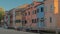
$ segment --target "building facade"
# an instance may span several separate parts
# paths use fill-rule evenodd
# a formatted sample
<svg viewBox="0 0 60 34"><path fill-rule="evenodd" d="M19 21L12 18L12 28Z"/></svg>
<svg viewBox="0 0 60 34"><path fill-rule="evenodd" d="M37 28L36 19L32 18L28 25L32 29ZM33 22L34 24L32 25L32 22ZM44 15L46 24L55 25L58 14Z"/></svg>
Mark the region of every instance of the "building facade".
<svg viewBox="0 0 60 34"><path fill-rule="evenodd" d="M35 0L33 3L27 6L27 8L25 9L25 11L24 11L25 25L24 25L26 29L35 29L38 28L38 26L41 26L41 27L44 26L44 22L41 23L41 22L38 22L40 20L40 18L42 18L42 22L44 18L44 11L43 11L44 9L43 8L44 8L44 5L41 2L36 2ZM41 4L42 4L42 5ZM41 5L41 6L40 6Z"/></svg>
<svg viewBox="0 0 60 34"><path fill-rule="evenodd" d="M10 18L9 11L7 11L5 12L4 21L4 27L9 26L10 22Z"/></svg>
<svg viewBox="0 0 60 34"><path fill-rule="evenodd" d="M44 19L45 15L44 17L44 4L37 6L37 15L38 23L38 27L44 27L45 26Z"/></svg>
<svg viewBox="0 0 60 34"><path fill-rule="evenodd" d="M60 0L43 0L39 1L41 0L36 0L35 2L34 0L32 4L28 4L21 7L21 5L17 10L17 8L10 10L9 15L10 15L9 19L10 17L10 26L12 26L16 27L14 26L19 27L26 27L24 28L29 29L30 28L31 29L40 28L44 28L53 29L60 28L60 17L59 19L60 15L60 11L59 13L60 9L59 11L60 7L58 6L60 6L59 2ZM23 8L23 9L22 10L22 8Z"/></svg>
<svg viewBox="0 0 60 34"><path fill-rule="evenodd" d="M38 2L34 1L33 6L32 5L30 5L31 7L27 8L25 11L25 19L27 20L25 22L27 23L25 25L26 27L29 27L29 28L34 28L34 27L36 28L36 27L42 28L43 27L43 31L45 27L46 29L54 29L58 27L59 28L58 24L59 24L59 21L60 19L58 19L59 18L59 11L58 11L58 7L59 5L58 5L59 4L57 0L43 0L43 2L41 2L42 4L40 4L40 2L37 1ZM56 5L56 3L58 4ZM27 10L27 9L29 9ZM48 3L49 2L49 3ZM40 4L40 5L39 4ZM36 12L35 12L36 11Z"/></svg>
<svg viewBox="0 0 60 34"><path fill-rule="evenodd" d="M51 28L49 29L53 28L51 29L59 28L58 24L59 26L58 22L59 23L60 18L59 20L59 7L58 9L59 4L58 6L59 1L57 0L47 0L44 2L45 8L44 6L45 11L44 9L45 13L45 16L46 20L45 18L46 27ZM49 3L48 4L48 2L49 2Z"/></svg>
<svg viewBox="0 0 60 34"><path fill-rule="evenodd" d="M60 15L60 1L59 3L60 0L54 0L54 6L55 8L54 13L56 21L56 25L57 29L60 29L60 17L59 19Z"/></svg>
<svg viewBox="0 0 60 34"><path fill-rule="evenodd" d="M10 22L9 27L15 27L15 10L17 9L13 8L15 9L11 9L9 12L10 18Z"/></svg>
<svg viewBox="0 0 60 34"><path fill-rule="evenodd" d="M15 12L15 26L18 28L22 28L23 27L22 24L22 16L23 18L22 13L23 10L19 8L19 10L18 8Z"/></svg>
<svg viewBox="0 0 60 34"><path fill-rule="evenodd" d="M32 30L36 30L37 28L41 28L39 26L43 27L42 26L42 23L40 21L40 17L41 19L43 15L44 18L44 13L40 11L41 9L40 8L42 7L42 3L40 2L35 1L33 2L34 6L33 4L32 15L32 26L31 24ZM42 16L41 17L41 15L42 15Z"/></svg>

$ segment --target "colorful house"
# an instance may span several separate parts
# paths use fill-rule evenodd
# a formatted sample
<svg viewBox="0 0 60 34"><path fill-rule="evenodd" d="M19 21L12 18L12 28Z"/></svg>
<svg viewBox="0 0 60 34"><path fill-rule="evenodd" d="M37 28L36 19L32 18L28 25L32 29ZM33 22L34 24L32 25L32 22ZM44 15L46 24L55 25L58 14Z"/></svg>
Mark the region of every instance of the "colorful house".
<svg viewBox="0 0 60 34"><path fill-rule="evenodd" d="M54 3L55 0L47 0L44 2L44 6L45 18L45 24L46 28L51 29L57 28L56 27L56 25L57 21L56 23L57 20L54 13L55 12ZM47 3L48 2L50 3ZM58 7L57 6L57 8L58 8ZM56 14L56 16L57 16L57 15Z"/></svg>
<svg viewBox="0 0 60 34"><path fill-rule="evenodd" d="M37 6L37 13L38 25L37 23L38 26L36 27L40 27L38 28L43 27L45 26L44 21L44 4Z"/></svg>
<svg viewBox="0 0 60 34"><path fill-rule="evenodd" d="M13 8L15 9L11 9L9 12L10 18L10 22L9 27L15 27L15 10L17 9Z"/></svg>
<svg viewBox="0 0 60 34"><path fill-rule="evenodd" d="M5 11L4 22L4 26L6 29L8 25L9 27L10 22L10 18L9 11Z"/></svg>
<svg viewBox="0 0 60 34"><path fill-rule="evenodd" d="M33 5L31 4L27 6L27 8L25 9L25 11L24 11L25 25L24 25L26 29L31 29L32 28L32 29L35 29L38 28L37 26L38 26L38 21L37 21L38 18L42 18L43 19L44 16L43 8L42 8L42 11L39 11L39 13L38 13L38 7L39 7L39 10L40 10L41 7L43 7L43 5L41 5L42 3L41 2L35 2L34 0ZM41 27L42 27L42 24ZM40 5L41 5L41 6ZM40 6L40 7L39 6ZM43 15L43 16L42 15ZM41 16L41 17L40 17Z"/></svg>
<svg viewBox="0 0 60 34"><path fill-rule="evenodd" d="M22 13L23 12L22 8L18 8L20 9L17 8L16 12L15 10L15 26L18 28L22 28L23 27L22 24L22 16L23 18Z"/></svg>

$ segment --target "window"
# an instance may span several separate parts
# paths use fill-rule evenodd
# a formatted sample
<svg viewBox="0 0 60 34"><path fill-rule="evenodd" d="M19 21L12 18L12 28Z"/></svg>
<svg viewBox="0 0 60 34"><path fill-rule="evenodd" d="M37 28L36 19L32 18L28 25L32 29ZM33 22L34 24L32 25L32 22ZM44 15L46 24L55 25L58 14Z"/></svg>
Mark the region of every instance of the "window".
<svg viewBox="0 0 60 34"><path fill-rule="evenodd" d="M25 13L25 16L27 16L27 13Z"/></svg>
<svg viewBox="0 0 60 34"><path fill-rule="evenodd" d="M32 23L37 23L37 20L36 19L32 19Z"/></svg>
<svg viewBox="0 0 60 34"><path fill-rule="evenodd" d="M24 16L26 16L26 13L21 14Z"/></svg>
<svg viewBox="0 0 60 34"><path fill-rule="evenodd" d="M41 6L41 12L45 11L44 10L43 6L42 8Z"/></svg>
<svg viewBox="0 0 60 34"><path fill-rule="evenodd" d="M36 15L36 11L35 9L35 13Z"/></svg>
<svg viewBox="0 0 60 34"><path fill-rule="evenodd" d="M30 15L30 12L28 12L28 15Z"/></svg>
<svg viewBox="0 0 60 34"><path fill-rule="evenodd" d="M34 14L34 11L32 11L32 14Z"/></svg>
<svg viewBox="0 0 60 34"><path fill-rule="evenodd" d="M26 19L25 21L25 25L27 23Z"/></svg>
<svg viewBox="0 0 60 34"><path fill-rule="evenodd" d="M35 23L37 23L37 19L35 19Z"/></svg>
<svg viewBox="0 0 60 34"><path fill-rule="evenodd" d="M45 10L46 12L48 8L47 7L47 6L44 7L46 8Z"/></svg>
<svg viewBox="0 0 60 34"><path fill-rule="evenodd" d="M17 20L14 22L19 23L21 22L21 20Z"/></svg>
<svg viewBox="0 0 60 34"><path fill-rule="evenodd" d="M32 19L32 24L34 21L34 19Z"/></svg>
<svg viewBox="0 0 60 34"><path fill-rule="evenodd" d="M44 22L44 18L42 18L41 17L40 22Z"/></svg>
<svg viewBox="0 0 60 34"><path fill-rule="evenodd" d="M53 10L54 8L53 4L51 4L50 9Z"/></svg>
<svg viewBox="0 0 60 34"><path fill-rule="evenodd" d="M39 9L37 9L37 13L39 13Z"/></svg>
<svg viewBox="0 0 60 34"><path fill-rule="evenodd" d="M37 22L39 22L39 18L37 18Z"/></svg>
<svg viewBox="0 0 60 34"><path fill-rule="evenodd" d="M31 12L33 13L31 14L36 14L36 10L35 10Z"/></svg>
<svg viewBox="0 0 60 34"><path fill-rule="evenodd" d="M44 20L40 20L40 22L44 22Z"/></svg>
<svg viewBox="0 0 60 34"><path fill-rule="evenodd" d="M16 12L16 15L14 16L18 16L22 13L19 12Z"/></svg>
<svg viewBox="0 0 60 34"><path fill-rule="evenodd" d="M22 23L24 23L24 20L22 20Z"/></svg>
<svg viewBox="0 0 60 34"><path fill-rule="evenodd" d="M50 16L50 23L52 23L52 18Z"/></svg>
<svg viewBox="0 0 60 34"><path fill-rule="evenodd" d="M24 16L25 16L25 14L21 14Z"/></svg>
<svg viewBox="0 0 60 34"><path fill-rule="evenodd" d="M45 18L40 18L43 19Z"/></svg>
<svg viewBox="0 0 60 34"><path fill-rule="evenodd" d="M22 20L22 23L25 24L27 23L27 20Z"/></svg>

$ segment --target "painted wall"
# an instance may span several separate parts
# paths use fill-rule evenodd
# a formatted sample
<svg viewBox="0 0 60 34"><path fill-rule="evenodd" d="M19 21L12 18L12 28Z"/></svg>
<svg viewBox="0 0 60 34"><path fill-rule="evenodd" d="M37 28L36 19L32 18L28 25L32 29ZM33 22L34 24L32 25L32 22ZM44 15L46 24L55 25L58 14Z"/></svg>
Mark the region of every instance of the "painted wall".
<svg viewBox="0 0 60 34"><path fill-rule="evenodd" d="M31 23L32 23L31 18L32 20L31 16L32 18L31 14L33 14L31 12L32 8L31 10L29 9L24 12L27 13L27 15L25 17L27 21L26 26L29 27L30 27ZM28 15L28 11L29 13L30 11L30 15Z"/></svg>
<svg viewBox="0 0 60 34"><path fill-rule="evenodd" d="M32 19L36 19L37 18L35 13L34 15L33 12L34 10L35 12L36 8L33 8L35 7L31 5L32 7L31 7L27 10L24 12L28 14L27 15L23 17L25 17L25 20L27 20L27 23L24 25L29 28L34 27L36 27L36 23L32 23ZM29 14L30 12L30 16Z"/></svg>
<svg viewBox="0 0 60 34"><path fill-rule="evenodd" d="M34 5L32 6L33 7L25 11L28 15L28 12L30 12L30 15L25 16L27 21L26 25L27 27L36 28L38 26L40 27L41 26L42 28L43 24L44 23L40 23L39 21L39 23L35 22L37 23L32 23L32 19L36 19L39 18L44 17L44 12L40 12L40 10L38 14L37 12L37 8L41 9L40 8L44 6L42 5L41 6L38 4L42 4L40 2L34 2ZM34 12L36 11L36 15L35 13L33 15L33 11ZM36 5L37 7L35 7ZM38 6L38 5L39 5L40 6ZM38 24L39 24L40 25L38 25Z"/></svg>
<svg viewBox="0 0 60 34"><path fill-rule="evenodd" d="M45 24L47 28L55 28L56 26L56 19L54 13L54 0L47 0L44 2L44 6L45 18ZM53 22L50 22L50 18L51 16L51 21ZM48 2L49 2L49 3L48 4Z"/></svg>
<svg viewBox="0 0 60 34"><path fill-rule="evenodd" d="M15 25L15 10L17 9L12 9L9 11L10 19L10 23L9 27L14 27Z"/></svg>
<svg viewBox="0 0 60 34"><path fill-rule="evenodd" d="M31 22L33 18L34 19L37 19L37 15L36 14L38 13L34 14L33 11L35 12L36 11L36 7L34 7L36 5L34 5L32 11L31 10L31 14L32 12L31 17L32 15L31 19L32 17ZM37 21L36 23L32 23L31 26L32 28L36 28L37 26Z"/></svg>
<svg viewBox="0 0 60 34"><path fill-rule="evenodd" d="M44 18L44 5L43 4L38 6L37 5L37 9L39 9L39 13L37 13L37 18L42 19L40 18ZM39 22L37 24L38 27L44 27L45 26L44 22L40 22L40 19ZM43 7L43 12L41 12L41 7Z"/></svg>
<svg viewBox="0 0 60 34"><path fill-rule="evenodd" d="M54 0L55 11L54 9L55 14L56 24L56 26L59 30L60 28L60 0Z"/></svg>
<svg viewBox="0 0 60 34"><path fill-rule="evenodd" d="M15 26L18 27L22 27L22 16L21 11L17 10L19 11L15 11ZM20 20L20 22L16 22L16 20Z"/></svg>

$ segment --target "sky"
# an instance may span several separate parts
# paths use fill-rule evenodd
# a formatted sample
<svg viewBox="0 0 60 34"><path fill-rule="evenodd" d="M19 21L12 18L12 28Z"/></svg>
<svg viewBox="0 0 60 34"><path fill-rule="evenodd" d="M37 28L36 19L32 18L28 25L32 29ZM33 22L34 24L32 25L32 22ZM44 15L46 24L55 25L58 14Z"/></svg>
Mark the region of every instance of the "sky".
<svg viewBox="0 0 60 34"><path fill-rule="evenodd" d="M32 3L32 0L0 0L0 7L4 8L7 12L8 11L19 6L23 5L24 4L28 4Z"/></svg>

